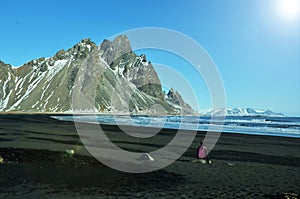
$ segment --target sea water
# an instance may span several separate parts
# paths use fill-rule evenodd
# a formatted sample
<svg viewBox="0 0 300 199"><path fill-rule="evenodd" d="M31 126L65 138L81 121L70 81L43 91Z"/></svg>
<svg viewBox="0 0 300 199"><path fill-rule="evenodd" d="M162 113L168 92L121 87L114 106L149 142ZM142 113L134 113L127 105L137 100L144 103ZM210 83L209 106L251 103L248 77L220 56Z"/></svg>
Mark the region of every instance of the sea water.
<svg viewBox="0 0 300 199"><path fill-rule="evenodd" d="M222 132L227 133L234 133L249 134L262 135L279 136L300 138L300 117L278 117L232 116L226 117L223 121L221 117L213 120L209 117L189 116L158 116L136 115L127 116L129 115L67 115L63 116L52 116L52 118L65 121L72 121L88 123L95 123L113 125L125 125L149 127L161 128L193 130L202 131L207 131L210 125L222 125Z"/></svg>

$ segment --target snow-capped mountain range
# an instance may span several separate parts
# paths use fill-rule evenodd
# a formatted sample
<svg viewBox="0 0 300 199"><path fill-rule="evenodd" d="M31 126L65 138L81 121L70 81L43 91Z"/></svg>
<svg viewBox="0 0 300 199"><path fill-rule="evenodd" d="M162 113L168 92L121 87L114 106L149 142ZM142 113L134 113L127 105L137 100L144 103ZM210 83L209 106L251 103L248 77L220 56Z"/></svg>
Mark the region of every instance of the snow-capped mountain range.
<svg viewBox="0 0 300 199"><path fill-rule="evenodd" d="M284 117L285 115L281 113L274 112L270 110L257 109L249 108L227 108L225 109L212 109L200 111L199 114L202 116L209 116L213 115L218 116L256 116L275 117Z"/></svg>

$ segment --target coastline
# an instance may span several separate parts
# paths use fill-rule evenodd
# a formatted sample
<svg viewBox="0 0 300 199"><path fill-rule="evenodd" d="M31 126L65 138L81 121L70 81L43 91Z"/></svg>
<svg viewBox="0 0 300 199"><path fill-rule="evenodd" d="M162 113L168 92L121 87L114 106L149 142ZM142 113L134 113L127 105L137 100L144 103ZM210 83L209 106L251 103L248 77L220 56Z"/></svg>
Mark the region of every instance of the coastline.
<svg viewBox="0 0 300 199"><path fill-rule="evenodd" d="M120 113L104 112L13 112L9 111L11 112L0 112L0 115L55 115L84 115L90 116L88 115L105 115L124 116L197 116L197 114L194 115L190 114L181 115L179 114L171 114L163 115L159 114L143 113L133 113L127 114L129 113L124 113L118 112ZM223 117L222 115L221 117Z"/></svg>
<svg viewBox="0 0 300 199"><path fill-rule="evenodd" d="M146 115L138 114L131 114L129 115L125 113L124 114L120 113L116 114L110 113L101 113L99 112L95 113L90 112L88 113L78 112L80 113L60 112L8 112L0 112L0 116L2 117L6 115L9 116L19 115L22 116L34 116L32 117L39 115L52 117L55 116L132 116L143 117L141 116L150 117L152 116L157 117L173 116L184 117L188 117L193 115L150 115L144 114ZM242 131L227 131L223 129L222 133L229 134L255 135L264 136L279 137L283 137L300 138L298 134L283 134L269 133ZM122 126L126 128L139 128L143 126L126 124L122 124L118 126ZM153 129L155 132L158 129L152 126L151 126L144 127L148 129ZM178 129L174 128L170 128L164 127L164 129L172 131L176 131ZM101 124L101 126L115 126L115 124ZM202 130L196 130L199 132L206 132L208 131ZM241 117L249 118L251 116L238 116ZM67 122L69 121L63 120L59 120L63 122ZM183 129L181 130L185 130L189 131L189 129ZM258 118L263 117L261 116L257 116ZM194 129L191 131L195 131ZM220 117L223 118L223 116ZM202 117L201 115L200 118ZM233 116L228 116L231 117ZM51 118L54 119L56 118ZM92 124L94 123L89 123Z"/></svg>
<svg viewBox="0 0 300 199"><path fill-rule="evenodd" d="M0 197L7 198L14 198L18 197L33 198L41 197L48 198L124 198L142 197L147 198L174 198L178 197L187 198L274 198L278 195L286 193L293 193L297 194L300 183L300 139L296 138L222 133L215 147L209 155L214 164L208 165L192 162L195 158L195 151L200 140L204 138L205 132L198 132L194 141L182 157L167 167L157 171L141 174L133 174L116 171L100 163L88 153L82 144L76 131L74 123L52 119L46 114L39 115L33 114L25 115L12 114L8 116L0 115L0 154L4 159L4 164L0 164L0 187L2 191ZM155 138L142 140L131 138L120 130L120 127L111 125L100 125L112 141L125 150L150 151L163 147L172 139L177 130L162 129ZM73 158L65 159L65 150L73 149L75 153ZM137 132L146 129L141 127L130 127Z"/></svg>

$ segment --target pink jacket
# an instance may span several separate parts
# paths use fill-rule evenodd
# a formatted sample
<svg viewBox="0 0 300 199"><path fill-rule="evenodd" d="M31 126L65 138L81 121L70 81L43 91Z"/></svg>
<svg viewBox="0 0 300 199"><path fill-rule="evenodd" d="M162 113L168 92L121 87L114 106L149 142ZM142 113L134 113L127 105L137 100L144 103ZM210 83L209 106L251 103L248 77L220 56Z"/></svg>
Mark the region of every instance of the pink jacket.
<svg viewBox="0 0 300 199"><path fill-rule="evenodd" d="M206 158L206 147L202 145L198 150L198 158Z"/></svg>

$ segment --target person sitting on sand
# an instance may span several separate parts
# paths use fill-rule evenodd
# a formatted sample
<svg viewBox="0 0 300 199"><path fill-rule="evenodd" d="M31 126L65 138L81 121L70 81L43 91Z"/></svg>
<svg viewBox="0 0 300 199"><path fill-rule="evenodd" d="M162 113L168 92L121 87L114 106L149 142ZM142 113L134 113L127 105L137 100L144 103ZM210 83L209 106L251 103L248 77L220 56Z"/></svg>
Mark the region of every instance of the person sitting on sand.
<svg viewBox="0 0 300 199"><path fill-rule="evenodd" d="M203 160L206 162L204 163L210 164L211 162L208 157L207 150L207 149L204 143L203 142L202 140L200 143L200 145L197 149L197 159Z"/></svg>

